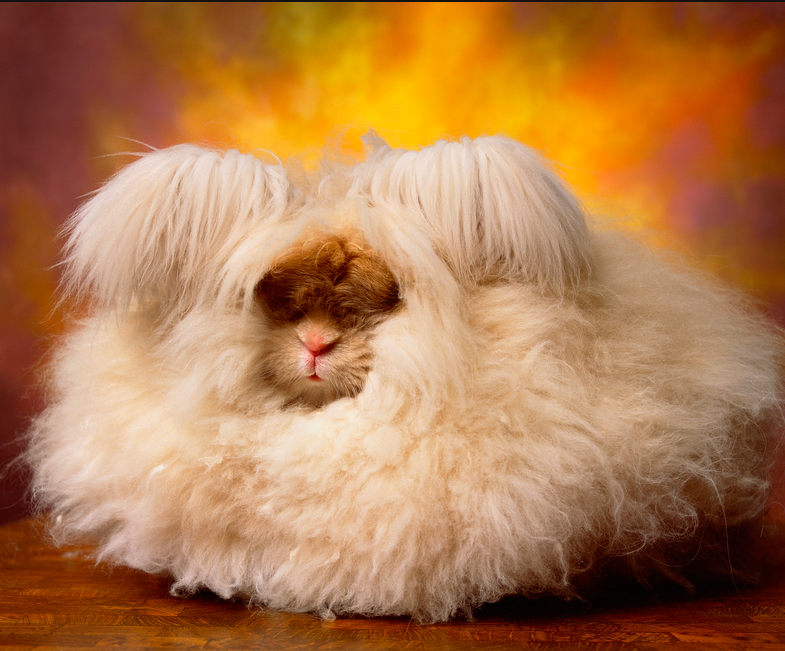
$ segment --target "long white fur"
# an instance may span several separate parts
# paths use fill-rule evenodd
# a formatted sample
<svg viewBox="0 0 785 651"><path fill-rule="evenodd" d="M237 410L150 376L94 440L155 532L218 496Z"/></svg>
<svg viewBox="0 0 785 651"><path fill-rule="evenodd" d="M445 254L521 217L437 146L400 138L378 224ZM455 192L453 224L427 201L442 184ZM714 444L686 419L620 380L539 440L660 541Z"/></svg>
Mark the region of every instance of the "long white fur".
<svg viewBox="0 0 785 651"><path fill-rule="evenodd" d="M49 368L50 405L32 426L30 453L36 498L52 512L53 532L61 541L93 537L101 560L172 575L178 594L203 588L287 610L413 616L420 621L442 621L508 594L572 593L575 579L614 555L645 567L683 561L675 551L708 532L755 520L766 508L769 475L782 426L782 335L735 294L612 233L589 233L579 204L531 150L503 137L437 144L417 152L380 148L363 163L298 191L280 166L264 165L250 156L185 146L149 153L118 174L75 215L67 248L66 292L91 294L95 308L60 345ZM365 388L356 398L339 400L315 410L283 408L283 399L256 377L264 322L251 296L275 255L315 226L327 232L354 229L388 265L400 283L404 308L379 326L374 339L375 362Z"/></svg>
<svg viewBox="0 0 785 651"><path fill-rule="evenodd" d="M587 275L592 260L587 227L581 206L536 152L512 140L497 137L472 140L465 138L459 142L440 141L419 151L393 150L387 145L377 146L368 162L355 168L352 192L393 211L402 207L418 213L432 225L436 241L456 275L469 282L483 281L490 277L528 280L556 290L571 286Z"/></svg>
<svg viewBox="0 0 785 651"><path fill-rule="evenodd" d="M181 311L213 299L221 286L216 282L229 259L247 236L249 228L263 223L272 231L296 202L295 192L281 166L266 165L249 154L212 151L191 145L181 145L145 156L123 169L74 215L67 228L70 235L65 250L65 285L67 293L91 295L104 309L126 309L130 306L156 303L167 309L177 305Z"/></svg>

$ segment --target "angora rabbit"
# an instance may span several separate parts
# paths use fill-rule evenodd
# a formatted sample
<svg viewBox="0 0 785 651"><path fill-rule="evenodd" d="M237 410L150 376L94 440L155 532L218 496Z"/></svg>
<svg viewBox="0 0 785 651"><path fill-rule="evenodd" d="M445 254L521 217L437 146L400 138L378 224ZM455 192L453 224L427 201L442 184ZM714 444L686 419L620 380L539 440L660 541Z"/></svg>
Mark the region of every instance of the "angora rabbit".
<svg viewBox="0 0 785 651"><path fill-rule="evenodd" d="M72 217L65 254L66 297L93 306L57 348L48 370L49 407L32 425L29 458L35 470L34 492L59 540L94 539L100 560L173 576L177 594L204 588L281 610L409 616L424 622L444 620L510 594L574 594L575 586L614 559L638 577L673 574L732 528L757 520L765 509L774 455L782 431L782 334L732 292L613 233L590 231L580 205L537 153L503 136L437 143L419 151L393 150L372 136L366 161L292 181L282 165L265 164L251 155L184 145L143 155L108 182Z"/></svg>

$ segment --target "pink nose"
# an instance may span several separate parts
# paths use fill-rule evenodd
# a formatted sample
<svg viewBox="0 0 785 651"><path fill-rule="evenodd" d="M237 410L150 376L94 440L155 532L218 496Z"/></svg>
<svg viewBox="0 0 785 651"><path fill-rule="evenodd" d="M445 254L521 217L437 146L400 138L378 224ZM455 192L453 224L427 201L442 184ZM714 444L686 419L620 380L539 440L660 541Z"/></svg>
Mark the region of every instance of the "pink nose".
<svg viewBox="0 0 785 651"><path fill-rule="evenodd" d="M332 346L332 344L321 337L318 334L310 333L303 339L303 343L309 352L315 357L328 351Z"/></svg>

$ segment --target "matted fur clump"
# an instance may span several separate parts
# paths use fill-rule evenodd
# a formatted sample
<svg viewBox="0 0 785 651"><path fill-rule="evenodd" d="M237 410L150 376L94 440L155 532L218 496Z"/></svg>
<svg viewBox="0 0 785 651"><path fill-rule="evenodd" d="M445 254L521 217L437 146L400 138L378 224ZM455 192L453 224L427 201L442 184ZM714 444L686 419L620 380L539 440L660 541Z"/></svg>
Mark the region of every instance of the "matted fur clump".
<svg viewBox="0 0 785 651"><path fill-rule="evenodd" d="M764 512L781 422L783 337L738 296L616 234L589 230L582 207L535 152L503 136L439 143L418 151L394 150L370 136L367 160L294 183L284 168L235 151L220 152L184 145L146 154L117 174L78 211L69 226L64 282L66 296L94 306L57 348L48 372L50 406L33 422L29 459L35 470L34 491L59 540L97 539L100 560L173 576L177 594L204 588L274 608L323 614L411 615L419 621L442 621L509 594L574 594L574 586L615 557L636 575L679 574L685 562L702 558L727 529L753 522Z"/></svg>

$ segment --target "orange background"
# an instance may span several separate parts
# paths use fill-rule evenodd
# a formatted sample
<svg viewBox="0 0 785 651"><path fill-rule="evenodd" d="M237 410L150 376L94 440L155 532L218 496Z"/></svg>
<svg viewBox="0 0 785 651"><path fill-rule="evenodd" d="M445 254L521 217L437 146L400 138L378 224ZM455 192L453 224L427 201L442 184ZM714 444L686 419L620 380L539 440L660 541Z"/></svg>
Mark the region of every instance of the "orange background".
<svg viewBox="0 0 785 651"><path fill-rule="evenodd" d="M658 241L696 252L699 263L756 295L773 317L785 323L785 7L781 4L511 4L507 3L329 4L4 4L0 13L0 464L14 457L21 448L17 437L39 405L31 371L59 326L50 301L57 282L57 231L82 198L129 158L105 155L144 148L136 140L159 148L185 141L273 151L281 158L302 154L313 160L325 143L343 136L346 149L359 148L358 136L371 126L395 146L420 147L441 137L503 133L536 147L561 164L561 171L592 210L608 214L629 228L659 231ZM24 514L25 472L13 467L1 479L0 522Z"/></svg>

